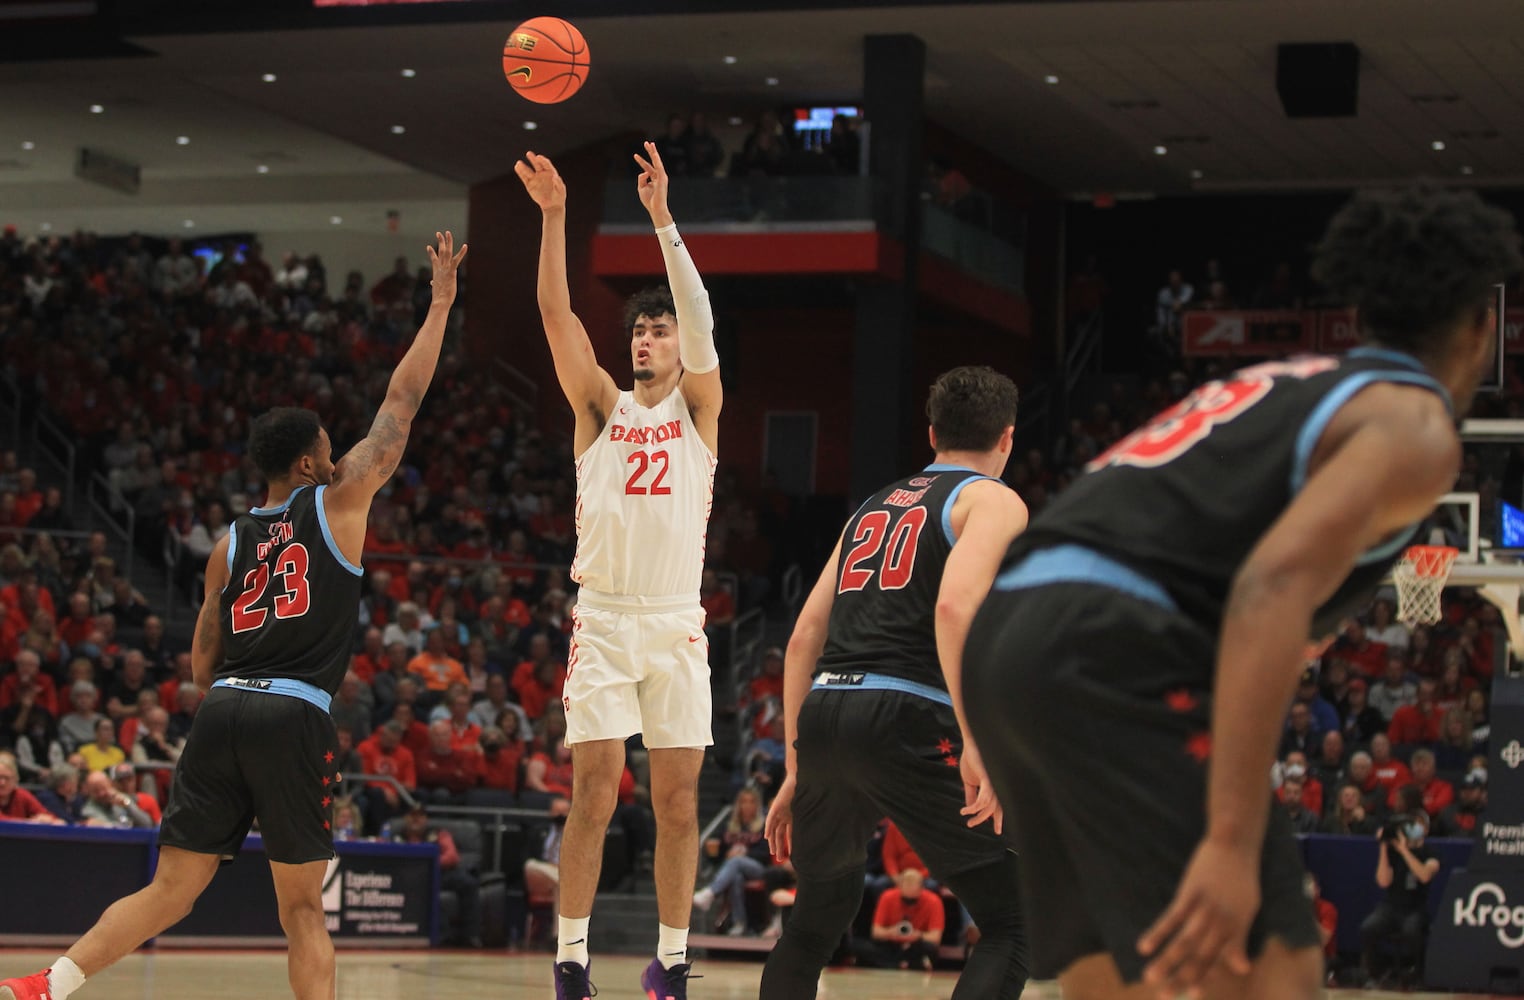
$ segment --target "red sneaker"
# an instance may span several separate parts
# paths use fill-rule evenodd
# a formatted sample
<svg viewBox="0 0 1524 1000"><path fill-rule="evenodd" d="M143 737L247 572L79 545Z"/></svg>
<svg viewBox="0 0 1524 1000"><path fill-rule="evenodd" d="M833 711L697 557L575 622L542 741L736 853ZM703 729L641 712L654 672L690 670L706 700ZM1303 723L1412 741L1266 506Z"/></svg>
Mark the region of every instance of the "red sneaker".
<svg viewBox="0 0 1524 1000"><path fill-rule="evenodd" d="M0 1000L53 1000L48 978L51 969L44 971L22 978L8 979L0 982Z"/></svg>

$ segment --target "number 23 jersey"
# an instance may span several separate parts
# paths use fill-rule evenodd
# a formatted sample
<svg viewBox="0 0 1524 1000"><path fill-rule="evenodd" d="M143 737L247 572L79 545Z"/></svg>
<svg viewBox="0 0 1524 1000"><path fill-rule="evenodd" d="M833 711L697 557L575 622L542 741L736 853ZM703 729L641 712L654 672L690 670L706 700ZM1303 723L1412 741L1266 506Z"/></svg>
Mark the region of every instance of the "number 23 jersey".
<svg viewBox="0 0 1524 1000"><path fill-rule="evenodd" d="M334 694L348 669L361 590L361 570L341 554L328 525L324 498L327 486L297 488L282 505L253 509L235 519L231 527L228 554L229 579L220 601L223 659L214 676L259 679L287 678L306 682Z"/></svg>
<svg viewBox="0 0 1524 1000"><path fill-rule="evenodd" d="M1305 356L1246 368L1206 384L1095 459L1082 476L1054 501L1013 544L1005 565L1009 567L1029 550L1067 543L1079 544L1119 560L1160 584L1185 614L1218 634L1231 581L1252 550L1306 484L1310 461L1323 433L1341 407L1363 389L1382 382L1410 385L1435 391L1450 406L1448 394L1412 356L1386 349L1358 348L1341 357ZM1415 533L1416 525L1362 555L1354 570L1314 619L1314 635L1327 634L1375 588Z"/></svg>
<svg viewBox="0 0 1524 1000"><path fill-rule="evenodd" d="M716 459L700 437L679 386L654 407L639 406L631 391L621 391L599 436L576 461L577 496L575 514L578 547L570 576L581 587L606 594L645 597L690 597L698 604Z"/></svg>

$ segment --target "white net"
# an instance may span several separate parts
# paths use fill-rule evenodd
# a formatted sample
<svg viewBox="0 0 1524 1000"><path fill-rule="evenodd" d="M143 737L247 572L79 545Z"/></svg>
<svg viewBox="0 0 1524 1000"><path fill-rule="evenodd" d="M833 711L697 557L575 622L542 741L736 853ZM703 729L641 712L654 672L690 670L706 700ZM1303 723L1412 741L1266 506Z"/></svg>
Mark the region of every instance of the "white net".
<svg viewBox="0 0 1524 1000"><path fill-rule="evenodd" d="M1403 557L1393 568L1392 575L1398 598L1397 619L1409 625L1438 623L1442 617L1442 592L1458 553L1458 549L1441 546L1413 546L1406 550Z"/></svg>

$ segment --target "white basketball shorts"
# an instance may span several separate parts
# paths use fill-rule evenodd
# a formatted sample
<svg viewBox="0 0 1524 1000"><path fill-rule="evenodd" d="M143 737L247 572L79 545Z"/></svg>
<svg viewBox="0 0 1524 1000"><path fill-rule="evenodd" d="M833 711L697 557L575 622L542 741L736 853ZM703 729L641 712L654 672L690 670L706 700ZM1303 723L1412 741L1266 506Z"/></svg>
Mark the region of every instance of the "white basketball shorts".
<svg viewBox="0 0 1524 1000"><path fill-rule="evenodd" d="M700 748L712 745L712 703L704 609L689 599L647 599L593 593L583 589L575 606L563 704L566 716L568 745L597 740L623 740L639 732L647 749Z"/></svg>

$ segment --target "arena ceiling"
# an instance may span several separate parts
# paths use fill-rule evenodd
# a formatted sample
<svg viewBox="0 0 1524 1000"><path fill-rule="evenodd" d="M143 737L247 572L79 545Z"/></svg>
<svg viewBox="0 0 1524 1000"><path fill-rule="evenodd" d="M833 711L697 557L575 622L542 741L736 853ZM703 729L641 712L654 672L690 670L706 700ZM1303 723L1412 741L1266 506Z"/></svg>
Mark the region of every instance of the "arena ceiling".
<svg viewBox="0 0 1524 1000"><path fill-rule="evenodd" d="M1123 0L1091 3L996 3L747 11L707 3L708 13L578 17L591 48L593 72L585 91L563 106L531 106L508 89L499 69L501 41L519 18L391 25L200 32L150 30L127 37L143 56L0 63L0 212L65 203L126 211L208 198L306 208L355 201L459 199L468 183L503 174L526 146L554 153L633 127L656 129L670 111L703 110L718 124L770 107L854 101L860 92L862 36L869 33L913 32L928 43L927 101L929 116L1067 195L1334 188L1425 174L1487 185L1524 186L1524 21L1514 0ZM1358 117L1288 120L1274 87L1277 42L1355 41L1362 55ZM84 144L142 164L144 189L134 198L86 185L72 177L73 152Z"/></svg>

